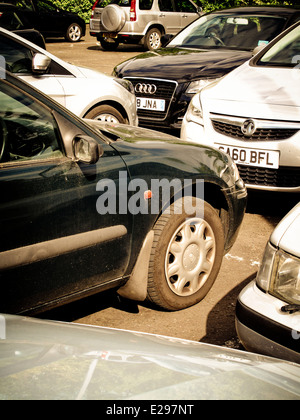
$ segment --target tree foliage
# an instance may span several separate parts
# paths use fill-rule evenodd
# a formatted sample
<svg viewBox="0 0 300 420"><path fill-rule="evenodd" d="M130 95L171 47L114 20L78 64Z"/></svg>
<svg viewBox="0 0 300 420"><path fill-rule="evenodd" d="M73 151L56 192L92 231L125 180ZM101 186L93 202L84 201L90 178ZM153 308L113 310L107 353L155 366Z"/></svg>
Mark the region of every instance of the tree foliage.
<svg viewBox="0 0 300 420"><path fill-rule="evenodd" d="M195 3L202 7L204 12L233 7L250 6L264 5L279 6L295 6L300 4L300 0L290 0L282 1L272 0L268 1L254 0L218 0L214 1L200 0L194 0ZM49 0L58 7L62 9L70 11L76 13L84 19L88 24L91 14L91 10L95 0Z"/></svg>
<svg viewBox="0 0 300 420"><path fill-rule="evenodd" d="M77 14L84 19L86 23L88 23L90 18L91 14L92 7L94 3L94 0L50 0L53 4L61 9L76 13Z"/></svg>
<svg viewBox="0 0 300 420"><path fill-rule="evenodd" d="M205 0L196 0L196 3L199 4L201 3L204 11L206 12L221 9L233 7L252 6L270 5L271 6L295 6L300 4L300 0L290 0L282 1L272 0L268 1L254 0L217 0L213 2Z"/></svg>

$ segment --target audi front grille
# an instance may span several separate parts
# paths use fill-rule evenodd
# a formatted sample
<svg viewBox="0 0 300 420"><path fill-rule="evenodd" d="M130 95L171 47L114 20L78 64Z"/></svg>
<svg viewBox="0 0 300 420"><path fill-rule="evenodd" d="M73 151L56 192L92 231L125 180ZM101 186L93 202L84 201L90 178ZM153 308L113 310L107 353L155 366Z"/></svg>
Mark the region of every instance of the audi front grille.
<svg viewBox="0 0 300 420"><path fill-rule="evenodd" d="M165 100L165 111L158 111L146 109L138 109L137 112L139 118L142 119L162 121L167 117L170 106L178 84L174 81L146 78L133 78L129 77L125 79L130 80L134 87L136 97L144 98L157 99L161 99ZM143 90L142 86L145 86L145 89Z"/></svg>

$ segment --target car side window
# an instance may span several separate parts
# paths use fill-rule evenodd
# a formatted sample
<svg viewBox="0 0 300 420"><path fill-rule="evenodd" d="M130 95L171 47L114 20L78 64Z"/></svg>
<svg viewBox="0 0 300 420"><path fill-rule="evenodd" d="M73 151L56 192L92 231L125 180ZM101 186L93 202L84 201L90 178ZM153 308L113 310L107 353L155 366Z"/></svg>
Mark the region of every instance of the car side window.
<svg viewBox="0 0 300 420"><path fill-rule="evenodd" d="M172 0L159 0L159 7L160 11L170 12L174 12L173 4Z"/></svg>
<svg viewBox="0 0 300 420"><path fill-rule="evenodd" d="M23 29L24 26L22 22L18 16L14 11L1 11L1 7L0 10L0 26L8 30L14 30Z"/></svg>
<svg viewBox="0 0 300 420"><path fill-rule="evenodd" d="M13 73L27 73L32 74L32 55L31 50L27 48L23 45L13 41L9 38L0 35L0 54L5 58L7 70Z"/></svg>
<svg viewBox="0 0 300 420"><path fill-rule="evenodd" d="M184 0L176 0L175 5L176 11L188 13L196 13L196 9L193 5L193 4L188 1Z"/></svg>
<svg viewBox="0 0 300 420"><path fill-rule="evenodd" d="M153 4L153 0L140 0L139 3L139 9L142 10L151 10Z"/></svg>
<svg viewBox="0 0 300 420"><path fill-rule="evenodd" d="M25 74L32 75L32 61L35 51L34 51L22 44L10 38L0 34L0 54L5 60L6 65L6 69L12 73L19 74ZM47 73L47 74L52 75L71 75L68 70L61 66L52 59Z"/></svg>
<svg viewBox="0 0 300 420"><path fill-rule="evenodd" d="M0 165L7 162L24 161L39 159L59 158L64 156L59 135L59 131L54 118L49 110L29 96L3 81L0 86Z"/></svg>
<svg viewBox="0 0 300 420"><path fill-rule="evenodd" d="M42 11L56 12L57 8L55 5L42 0L38 0L37 3L36 3L39 10Z"/></svg>

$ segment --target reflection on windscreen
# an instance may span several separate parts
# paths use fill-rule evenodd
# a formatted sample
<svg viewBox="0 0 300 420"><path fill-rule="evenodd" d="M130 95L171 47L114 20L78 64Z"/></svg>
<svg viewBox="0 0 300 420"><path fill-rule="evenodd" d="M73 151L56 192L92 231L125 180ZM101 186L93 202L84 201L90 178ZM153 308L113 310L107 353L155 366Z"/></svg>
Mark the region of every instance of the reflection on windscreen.
<svg viewBox="0 0 300 420"><path fill-rule="evenodd" d="M194 48L229 48L249 51L260 45L268 44L271 40L281 32L285 23L285 19L280 17L268 16L238 16L227 14L229 15L213 16L215 15L205 16L198 20L188 27L173 39L168 46L172 47L179 46Z"/></svg>
<svg viewBox="0 0 300 420"><path fill-rule="evenodd" d="M274 66L295 67L300 64L300 26L298 26L290 32L270 48L261 58L256 65L270 65Z"/></svg>

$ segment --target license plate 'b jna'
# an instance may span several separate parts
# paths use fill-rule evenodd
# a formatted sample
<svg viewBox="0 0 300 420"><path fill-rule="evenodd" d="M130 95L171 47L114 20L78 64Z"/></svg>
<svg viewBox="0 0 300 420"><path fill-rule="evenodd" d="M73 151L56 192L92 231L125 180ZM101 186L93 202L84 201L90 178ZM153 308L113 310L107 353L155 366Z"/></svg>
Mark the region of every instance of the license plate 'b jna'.
<svg viewBox="0 0 300 420"><path fill-rule="evenodd" d="M144 109L156 111L161 111L161 112L165 111L165 100L160 99L146 98L138 98L136 99L137 103L137 109Z"/></svg>

